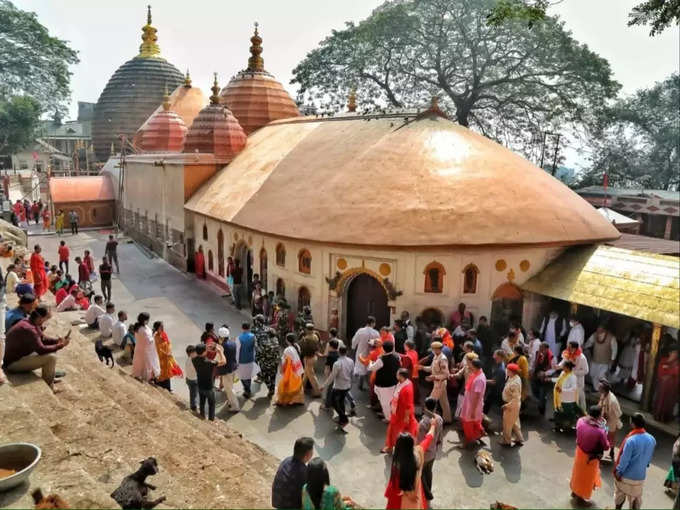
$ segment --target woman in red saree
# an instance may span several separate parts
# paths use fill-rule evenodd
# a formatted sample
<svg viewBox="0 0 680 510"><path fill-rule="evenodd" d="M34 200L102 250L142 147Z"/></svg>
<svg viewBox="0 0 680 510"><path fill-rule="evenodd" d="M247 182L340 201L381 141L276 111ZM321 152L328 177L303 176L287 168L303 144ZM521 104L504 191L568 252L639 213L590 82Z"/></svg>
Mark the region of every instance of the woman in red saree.
<svg viewBox="0 0 680 510"><path fill-rule="evenodd" d="M380 452L391 454L398 437L403 433L408 433L415 438L416 437L418 424L415 418L414 395L413 384L409 378L409 371L405 368L400 368L397 373L397 377L398 383L395 389L395 393L391 402L391 410L390 421L388 426L385 446Z"/></svg>
<svg viewBox="0 0 680 510"><path fill-rule="evenodd" d="M35 296L39 299L48 289L48 284L45 269L45 263L43 258L41 255L41 249L39 245L35 245L34 252L31 256L30 263L31 270L34 282L33 281Z"/></svg>
<svg viewBox="0 0 680 510"><path fill-rule="evenodd" d="M48 210L46 206L42 211L41 215L43 220L43 230L45 231L49 230L50 224L50 215Z"/></svg>
<svg viewBox="0 0 680 510"><path fill-rule="evenodd" d="M402 433L396 441L390 478L384 494L387 499L386 509L426 509L426 502L421 479L424 462L424 453L428 448L433 439L436 424L436 420L431 420L430 429L422 441L416 445L413 436L407 433Z"/></svg>
<svg viewBox="0 0 680 510"><path fill-rule="evenodd" d="M669 353L660 360L657 371L657 379L655 389L655 397L653 411L654 418L659 421L663 422L667 422L673 419L673 412L675 404L678 402L680 391L680 363L678 357L678 349L676 347L671 349Z"/></svg>
<svg viewBox="0 0 680 510"><path fill-rule="evenodd" d="M481 439L485 432L482 425L484 398L486 387L486 378L482 368L482 363L477 357L470 362L472 367L465 383L465 390L463 404L461 410L460 418L462 425L464 441L465 446Z"/></svg>
<svg viewBox="0 0 680 510"><path fill-rule="evenodd" d="M183 377L183 372L173 356L169 338L164 329L162 321L158 321L153 324L153 335L156 350L158 355L160 366L160 375L155 379L158 385L171 392L171 386L170 381L172 377Z"/></svg>
<svg viewBox="0 0 680 510"><path fill-rule="evenodd" d="M197 278L206 279L205 266L205 259L203 251L202 245L200 245L195 255L195 273Z"/></svg>

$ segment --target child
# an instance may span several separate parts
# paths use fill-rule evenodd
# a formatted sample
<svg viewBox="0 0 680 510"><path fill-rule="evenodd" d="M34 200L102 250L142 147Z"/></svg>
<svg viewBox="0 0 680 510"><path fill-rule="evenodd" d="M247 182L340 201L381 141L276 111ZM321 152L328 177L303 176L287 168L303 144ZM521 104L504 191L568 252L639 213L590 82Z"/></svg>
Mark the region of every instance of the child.
<svg viewBox="0 0 680 510"><path fill-rule="evenodd" d="M338 349L339 347L339 343L337 339L333 337L331 332L331 336L326 347L326 351L323 356L325 357L324 366L324 381L328 376L332 369L333 365L339 357ZM322 409L328 409L332 408L332 392L333 390L331 385L329 385L326 391L326 396Z"/></svg>
<svg viewBox="0 0 680 510"><path fill-rule="evenodd" d="M195 369L199 398L199 413L202 419L205 419L205 404L207 399L208 407L208 416L210 421L214 421L215 415L215 396L213 382L213 372L216 362L207 358L206 355L207 352L205 344L198 344L195 348L195 352L196 356L191 360Z"/></svg>
<svg viewBox="0 0 680 510"><path fill-rule="evenodd" d="M192 345L186 346L187 359L185 363L185 368L184 370L186 383L189 389L189 402L191 411L196 412L197 408L198 392L197 373L192 361L196 356L196 348Z"/></svg>

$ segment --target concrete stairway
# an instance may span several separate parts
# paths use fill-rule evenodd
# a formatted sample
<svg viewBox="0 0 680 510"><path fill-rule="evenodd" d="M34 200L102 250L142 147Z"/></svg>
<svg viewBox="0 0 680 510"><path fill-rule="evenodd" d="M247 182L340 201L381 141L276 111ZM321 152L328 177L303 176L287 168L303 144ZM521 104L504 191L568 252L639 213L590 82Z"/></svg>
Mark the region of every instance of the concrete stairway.
<svg viewBox="0 0 680 510"><path fill-rule="evenodd" d="M58 493L75 508L116 508L116 503L109 496L125 476L137 469L139 461L149 456L156 457L161 472L149 481L158 487L152 497L166 496L165 508L213 508L218 507L269 508L270 487L276 464L275 459L231 430L222 422L202 421L186 410L186 406L165 390L137 382L120 368L109 369L98 361L91 340L74 330L71 344L59 353L59 367L68 373L54 395L36 374L10 376L11 384L0 386L0 443L22 441L36 443L43 449L43 458L31 478L31 490L24 486L5 494L0 493L0 507L17 508L31 506L29 492L39 485L45 493ZM48 331L57 329L63 333L68 325L67 317L54 319Z"/></svg>

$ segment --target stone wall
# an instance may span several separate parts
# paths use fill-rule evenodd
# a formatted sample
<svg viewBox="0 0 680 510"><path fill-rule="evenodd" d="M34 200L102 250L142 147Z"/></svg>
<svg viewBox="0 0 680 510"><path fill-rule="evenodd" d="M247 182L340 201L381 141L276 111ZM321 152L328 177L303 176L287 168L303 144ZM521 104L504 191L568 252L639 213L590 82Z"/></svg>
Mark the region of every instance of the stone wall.
<svg viewBox="0 0 680 510"><path fill-rule="evenodd" d="M149 218L145 215L141 215L128 209L123 209L123 228L126 234L140 244L182 271L186 271L186 260L184 242L184 236L182 232L178 230L162 224L154 218Z"/></svg>

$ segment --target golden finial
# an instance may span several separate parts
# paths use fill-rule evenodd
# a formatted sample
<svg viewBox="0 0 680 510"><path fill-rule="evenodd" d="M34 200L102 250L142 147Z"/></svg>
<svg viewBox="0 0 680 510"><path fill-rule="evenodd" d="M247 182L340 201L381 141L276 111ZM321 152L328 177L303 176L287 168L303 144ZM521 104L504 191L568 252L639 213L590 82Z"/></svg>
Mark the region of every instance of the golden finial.
<svg viewBox="0 0 680 510"><path fill-rule="evenodd" d="M351 112L356 112L356 106L357 108L356 99L356 89L353 87L350 91L349 96L348 105L348 111Z"/></svg>
<svg viewBox="0 0 680 510"><path fill-rule="evenodd" d="M220 88L218 84L217 78L217 74L215 71L214 76L214 81L213 85L211 89L213 93L213 94L210 98L210 104L214 105L218 105L219 103L219 96Z"/></svg>
<svg viewBox="0 0 680 510"><path fill-rule="evenodd" d="M164 95L163 99L163 103L162 103L164 112L165 111L169 111L170 109L170 97L169 95L167 83L166 82Z"/></svg>
<svg viewBox="0 0 680 510"><path fill-rule="evenodd" d="M151 10L151 6L148 4L147 23L142 29L143 33L142 38L143 43L140 46L140 52L138 57L147 58L158 57L160 54L160 49L157 43L157 29L152 26Z"/></svg>
<svg viewBox="0 0 680 510"><path fill-rule="evenodd" d="M252 44L250 48L251 57L248 60L248 66L247 71L255 72L260 71L264 71L264 66L263 59L261 56L263 50L261 45L262 39L259 35L258 28L258 24L256 21L254 25L255 27L254 34L250 40Z"/></svg>
<svg viewBox="0 0 680 510"><path fill-rule="evenodd" d="M189 70L187 69L184 82L184 86L188 88L189 88L192 86L192 82L190 77Z"/></svg>

